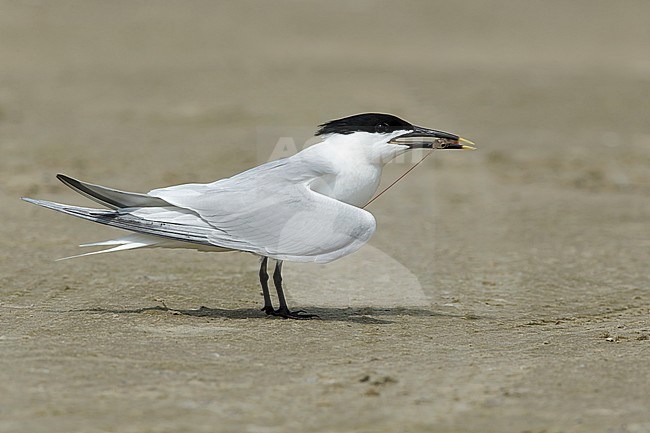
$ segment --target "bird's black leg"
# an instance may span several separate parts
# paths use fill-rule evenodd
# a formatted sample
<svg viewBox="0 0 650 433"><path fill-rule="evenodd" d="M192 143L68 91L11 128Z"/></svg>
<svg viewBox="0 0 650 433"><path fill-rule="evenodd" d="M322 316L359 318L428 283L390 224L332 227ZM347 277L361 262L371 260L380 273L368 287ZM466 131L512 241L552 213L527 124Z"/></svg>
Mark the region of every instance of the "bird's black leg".
<svg viewBox="0 0 650 433"><path fill-rule="evenodd" d="M279 303L279 308L274 311L274 315L285 318L298 319L311 319L319 316L313 314L307 314L301 310L293 312L288 309L282 286L282 278L281 274L282 266L282 261L277 261L273 275L274 284L277 292Z"/></svg>
<svg viewBox="0 0 650 433"><path fill-rule="evenodd" d="M262 289L264 300L264 305L262 309L267 315L271 315L275 313L271 300L268 285L269 276L267 272L267 266L268 258L264 256L261 262L259 274L260 282Z"/></svg>

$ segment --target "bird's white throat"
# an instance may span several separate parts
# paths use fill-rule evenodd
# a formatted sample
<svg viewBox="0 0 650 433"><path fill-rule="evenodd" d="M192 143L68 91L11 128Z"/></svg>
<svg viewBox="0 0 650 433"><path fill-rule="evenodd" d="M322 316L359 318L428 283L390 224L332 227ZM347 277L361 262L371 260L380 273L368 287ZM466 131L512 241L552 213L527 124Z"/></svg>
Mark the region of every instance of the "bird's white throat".
<svg viewBox="0 0 650 433"><path fill-rule="evenodd" d="M325 138L322 142L304 150L300 156L312 163L324 164L329 168L327 172L316 177L310 182L310 187L315 191L343 202L359 207L364 206L375 194L379 185L384 165L399 155L407 151L407 147L387 143L390 139L403 132L397 132L391 135L361 132L350 134L334 134Z"/></svg>

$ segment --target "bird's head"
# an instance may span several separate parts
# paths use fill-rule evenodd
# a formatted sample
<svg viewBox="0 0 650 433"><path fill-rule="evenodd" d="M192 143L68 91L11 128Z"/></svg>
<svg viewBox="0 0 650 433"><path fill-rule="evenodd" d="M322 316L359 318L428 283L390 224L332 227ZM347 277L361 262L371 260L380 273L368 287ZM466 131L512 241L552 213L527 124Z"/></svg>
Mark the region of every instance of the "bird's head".
<svg viewBox="0 0 650 433"><path fill-rule="evenodd" d="M382 153L382 159L390 159L408 150L421 148L428 149L455 149L476 150L472 142L454 134L413 125L408 122L390 114L374 113L364 113L330 121L320 125L316 135L320 136L338 138L338 142L360 143L376 149Z"/></svg>

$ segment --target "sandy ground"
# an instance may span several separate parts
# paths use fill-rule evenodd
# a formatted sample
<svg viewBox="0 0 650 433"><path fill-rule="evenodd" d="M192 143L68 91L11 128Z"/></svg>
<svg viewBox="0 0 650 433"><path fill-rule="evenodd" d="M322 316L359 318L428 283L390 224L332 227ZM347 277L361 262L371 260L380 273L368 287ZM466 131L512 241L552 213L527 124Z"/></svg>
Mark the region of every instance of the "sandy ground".
<svg viewBox="0 0 650 433"><path fill-rule="evenodd" d="M649 3L641 1L459 2L158 2L80 2L0 1L0 432L650 432L650 273L650 122ZM76 244L114 237L118 232L22 203L20 195L86 205L90 203L55 181L57 171L118 188L143 191L180 182L213 181L263 162L270 146L287 136L299 147L321 121L363 111L393 112L419 125L454 131L478 142L479 152L438 152L370 208L379 224L371 243L358 253L328 266L285 265L290 304L320 314L321 320L299 322L266 318L260 311L256 258L245 254L207 254L189 251L139 251L60 262L52 260L80 252ZM403 162L387 167L386 180L393 179L409 165Z"/></svg>

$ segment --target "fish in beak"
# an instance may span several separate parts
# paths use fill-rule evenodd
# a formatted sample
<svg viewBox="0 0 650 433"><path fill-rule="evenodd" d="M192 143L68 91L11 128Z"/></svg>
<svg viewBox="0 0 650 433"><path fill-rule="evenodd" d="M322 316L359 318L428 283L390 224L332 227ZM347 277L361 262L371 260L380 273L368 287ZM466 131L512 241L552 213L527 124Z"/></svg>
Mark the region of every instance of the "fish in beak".
<svg viewBox="0 0 650 433"><path fill-rule="evenodd" d="M412 149L422 148L429 149L453 149L476 150L475 144L471 141L450 133L416 126L413 130L394 138L388 142L392 144L405 145Z"/></svg>

